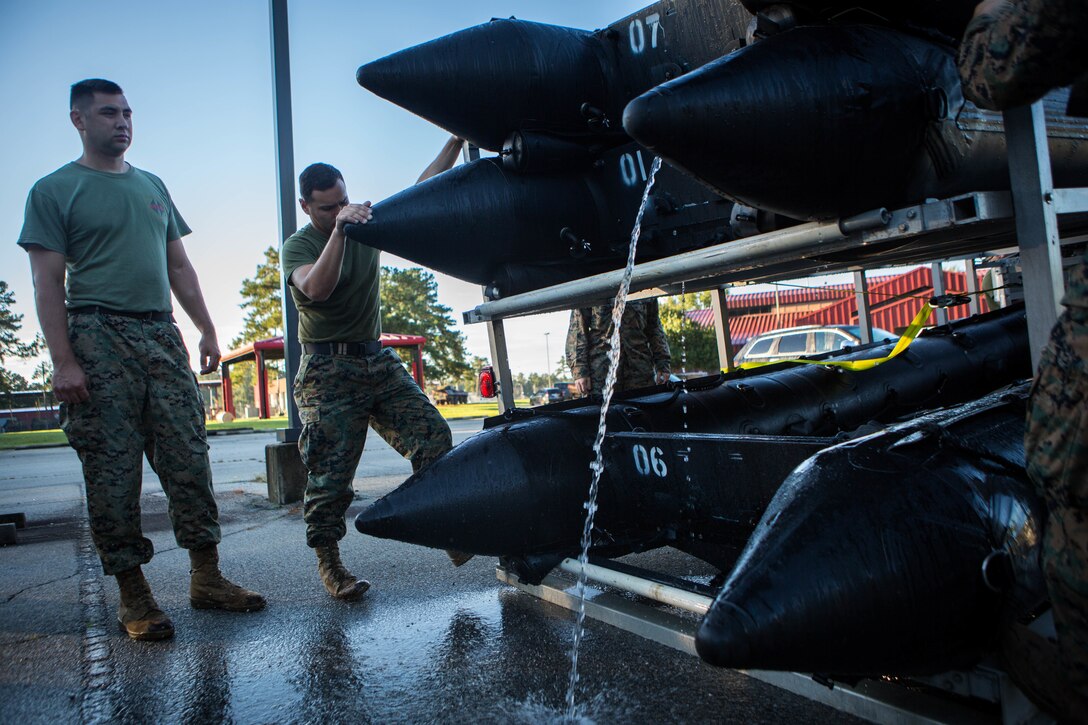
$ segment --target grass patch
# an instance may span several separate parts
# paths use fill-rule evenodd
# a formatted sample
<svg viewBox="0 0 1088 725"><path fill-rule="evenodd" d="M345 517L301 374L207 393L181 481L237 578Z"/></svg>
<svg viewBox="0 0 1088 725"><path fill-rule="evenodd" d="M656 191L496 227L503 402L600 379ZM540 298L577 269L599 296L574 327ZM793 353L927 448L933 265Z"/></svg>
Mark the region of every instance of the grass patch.
<svg viewBox="0 0 1088 725"><path fill-rule="evenodd" d="M27 431L0 433L0 450L29 446L52 445L67 445L67 438L61 429L38 431ZM488 417L498 415L498 401L491 402L436 406L446 420L453 420ZM267 419L237 419L229 423L207 422L207 431L251 430L266 431L287 428L287 417L281 416ZM528 407L528 399L516 400L517 407Z"/></svg>
<svg viewBox="0 0 1088 725"><path fill-rule="evenodd" d="M0 434L0 450L26 446L51 445L67 445L67 439L62 430L58 429L53 430L8 432Z"/></svg>
<svg viewBox="0 0 1088 725"><path fill-rule="evenodd" d="M450 420L489 417L499 415L498 402L496 401L455 405L442 405L436 406L445 419ZM528 398L515 400L515 406L520 407L529 407Z"/></svg>
<svg viewBox="0 0 1088 725"><path fill-rule="evenodd" d="M470 403L455 405L440 405L436 407L446 420L454 420L472 418L479 418L493 416L498 414L498 406L497 402L488 402L484 403Z"/></svg>
<svg viewBox="0 0 1088 725"><path fill-rule="evenodd" d="M209 422L206 425L207 431L240 430L248 429L261 431L282 429L287 427L287 420L286 416L279 416L266 419L253 418L243 419L237 419L229 423Z"/></svg>

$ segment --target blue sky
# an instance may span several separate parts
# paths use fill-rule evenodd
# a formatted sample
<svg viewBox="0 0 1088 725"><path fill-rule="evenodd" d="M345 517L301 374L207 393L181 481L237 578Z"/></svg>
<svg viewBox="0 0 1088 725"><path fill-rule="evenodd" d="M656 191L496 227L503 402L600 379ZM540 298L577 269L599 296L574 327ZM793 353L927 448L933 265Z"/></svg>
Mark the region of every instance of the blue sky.
<svg viewBox="0 0 1088 725"><path fill-rule="evenodd" d="M185 239L224 347L241 331L240 283L254 272L265 248L278 242L268 9L266 0L198 0L110 5L82 0L40 0L35 3L4 3L0 12L0 92L8 99L9 111L0 115L0 138L6 138L8 165L0 183L0 276L16 293L15 311L24 315L23 336L29 340L38 329L27 256L16 244L27 193L34 182L80 154L79 138L68 119L69 84L86 77L106 77L121 84L134 111L134 138L127 160L162 177L194 234ZM639 0L552 0L546 3L517 0L475 0L384 3L329 0L289 1L296 172L312 161L331 162L343 171L353 201L380 201L411 184L448 137L444 131L358 87L353 76L359 64L492 18L509 16L589 29L605 26L650 4ZM543 371L547 331L552 362L560 357L568 319L566 312L508 321L506 326L513 372ZM477 286L439 275L439 297L467 337L470 354L488 357L486 328L460 325L461 313L481 300ZM178 319L191 349L195 349L196 332L182 314ZM396 257L383 255L385 265L412 266ZM10 365L26 375L30 366Z"/></svg>

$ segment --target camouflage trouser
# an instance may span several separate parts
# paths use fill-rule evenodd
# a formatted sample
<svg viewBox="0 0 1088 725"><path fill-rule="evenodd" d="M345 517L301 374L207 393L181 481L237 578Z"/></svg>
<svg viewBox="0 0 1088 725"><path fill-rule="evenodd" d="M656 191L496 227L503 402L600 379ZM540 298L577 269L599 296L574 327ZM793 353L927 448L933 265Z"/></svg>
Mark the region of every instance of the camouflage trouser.
<svg viewBox="0 0 1088 725"><path fill-rule="evenodd" d="M142 458L145 454L161 481L169 503L169 513L178 545L189 550L220 542L217 508L212 489L203 407L180 333L172 323L145 321L124 317L87 314L69 317L69 337L76 357L84 371L90 401L62 406L62 427L83 465L91 532L106 574L114 574L149 562L153 554L152 542L142 535L140 516Z"/></svg>
<svg viewBox="0 0 1088 725"><path fill-rule="evenodd" d="M416 472L451 448L452 438L448 425L408 373L394 351L387 349L375 355L364 357L317 355L304 355L296 378L294 394L303 428L299 443L302 460L309 472L304 500L304 518L307 524L307 544L313 548L337 543L346 534L345 515L353 497L352 483L370 424L396 450L411 461Z"/></svg>
<svg viewBox="0 0 1088 725"><path fill-rule="evenodd" d="M652 362L647 359L634 362L630 362L621 356L615 390L620 391L652 386L656 384L655 369ZM592 392L603 393L608 371L611 361L606 351L594 351L589 354L589 363Z"/></svg>
<svg viewBox="0 0 1088 725"><path fill-rule="evenodd" d="M1088 314L1083 310L1069 310L1061 316L1043 353L1032 392L1025 443L1028 473L1046 502L1048 514L1043 553L1043 563L1052 604L1064 668L1075 691L1080 716L1088 719L1088 559Z"/></svg>

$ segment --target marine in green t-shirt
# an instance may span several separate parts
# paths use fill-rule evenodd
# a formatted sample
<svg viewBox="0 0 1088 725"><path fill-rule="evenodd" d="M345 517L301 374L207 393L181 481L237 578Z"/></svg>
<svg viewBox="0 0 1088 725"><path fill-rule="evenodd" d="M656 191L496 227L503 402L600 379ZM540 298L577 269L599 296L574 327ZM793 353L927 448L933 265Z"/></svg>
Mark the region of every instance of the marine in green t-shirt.
<svg viewBox="0 0 1088 725"><path fill-rule="evenodd" d="M64 255L66 263L67 307L74 308L97 305L111 309L138 312L168 312L172 310L167 264L167 242L180 239L191 231L176 209L164 184L157 176L129 165L120 173L101 171L72 161L36 183L28 195L23 228L17 243L25 248L35 245Z"/></svg>
<svg viewBox="0 0 1088 725"><path fill-rule="evenodd" d="M300 176L301 206L312 222L285 241L280 255L283 272L299 311L299 336L304 352L295 381L294 398L303 427L298 446L308 473L304 501L307 545L315 550L320 578L329 594L340 600L357 600L367 591L370 583L353 575L341 562L338 542L346 534L345 515L352 498L352 482L363 450L368 429L372 427L419 471L452 446L450 428L392 351L380 349L379 251L345 239L344 225L368 223L372 216L370 203L350 204L342 174L332 166L318 163L307 167ZM462 143L453 137L423 174L421 180L450 167ZM471 558L459 552L448 552L456 566ZM329 345L333 343L368 343L372 344Z"/></svg>
<svg viewBox="0 0 1088 725"><path fill-rule="evenodd" d="M264 597L229 582L219 571L217 546L221 538L207 446L203 407L185 345L170 313L172 292L200 332L201 373L216 369L220 356L215 329L181 238L190 232L160 179L125 162L132 135L132 111L119 85L103 79L87 79L71 86L70 120L80 134L83 150L80 158L37 182L29 194L23 230L17 241L28 252L34 281L37 313L53 364L53 389L61 407L62 428L82 462L91 532L104 572L117 578L120 597L118 620L133 640L162 640L174 635L173 623L156 602L140 567L153 557L153 542L142 534L140 516L142 461L145 455L158 473L169 501L175 540L190 553L190 601L193 607L251 611L264 607Z"/></svg>
<svg viewBox="0 0 1088 725"><path fill-rule="evenodd" d="M340 272L334 288L327 298L319 300L312 299L295 284L289 286L299 313L299 340L304 343L343 342L360 342L379 339L381 332L380 309L380 251L355 243L345 244L341 238L337 243L343 246ZM311 222L302 228L284 242L281 255L284 275L289 280L298 268L316 265L331 237Z"/></svg>

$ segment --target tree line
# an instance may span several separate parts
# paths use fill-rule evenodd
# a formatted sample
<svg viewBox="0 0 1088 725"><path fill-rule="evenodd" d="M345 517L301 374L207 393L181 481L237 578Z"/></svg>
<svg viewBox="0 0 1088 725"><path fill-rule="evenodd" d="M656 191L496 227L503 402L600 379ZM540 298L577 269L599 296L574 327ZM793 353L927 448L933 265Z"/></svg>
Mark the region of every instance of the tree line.
<svg viewBox="0 0 1088 725"><path fill-rule="evenodd" d="M436 385L451 385L469 391L476 391L478 370L489 362L484 358L467 354L464 335L455 328L450 308L437 302L437 282L433 273L418 268L404 269L383 266L381 270L382 298L382 327L384 331L425 336L424 358L427 380ZM6 283L0 279L0 405L11 407L7 399L9 392L51 388L52 367L45 353L44 338L39 334L28 344L19 338L23 316L14 312L15 296ZM714 331L694 324L685 312L710 306L710 292L699 292L664 298L659 303L661 318L672 352L674 371L716 371L719 365ZM269 246L253 277L242 280L240 307L246 311L242 332L230 341L230 349L283 334L279 252L275 246ZM512 380L515 396L522 397L571 377L561 355L553 371L515 375ZM255 371L253 365L237 365L230 370L238 405L252 404ZM29 379L5 367L13 359L31 359L42 356ZM47 397L42 404L52 404Z"/></svg>
<svg viewBox="0 0 1088 725"><path fill-rule="evenodd" d="M420 269L401 269L383 266L381 270L382 330L386 332L427 337L427 342L422 351L427 382L462 387L475 384L476 369L484 363L481 358L467 359L464 336L455 328L450 308L437 302L437 282L433 273ZM243 280L240 291L242 301L239 306L246 311L242 332L230 342L230 348L235 349L249 343L283 334L281 275L279 250L271 245L264 252L264 261L259 264L253 277ZM238 365L231 368L232 387L236 392L236 405L251 405L255 371L253 365ZM398 350L406 364L411 364L407 351ZM282 364L277 368L282 376Z"/></svg>
<svg viewBox="0 0 1088 725"><path fill-rule="evenodd" d="M53 404L51 391L52 379L52 366L48 359L39 360L30 379L6 368L8 361L15 359L32 359L46 350L43 336L39 332L30 343L23 342L18 334L22 327L23 314L14 313L15 295L4 280L0 280L0 405L7 408L13 408L10 393L31 390L44 390L41 405L46 406Z"/></svg>

